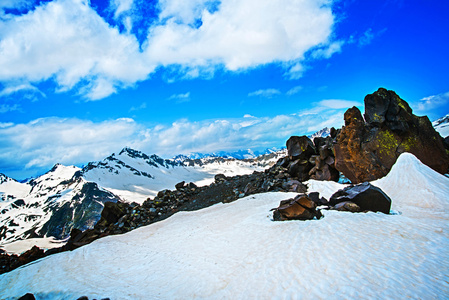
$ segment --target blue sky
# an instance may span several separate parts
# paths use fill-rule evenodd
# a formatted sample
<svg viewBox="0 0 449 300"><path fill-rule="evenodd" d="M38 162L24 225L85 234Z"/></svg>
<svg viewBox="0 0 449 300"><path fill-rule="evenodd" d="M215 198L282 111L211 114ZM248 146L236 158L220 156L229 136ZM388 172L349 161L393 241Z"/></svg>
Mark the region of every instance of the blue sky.
<svg viewBox="0 0 449 300"><path fill-rule="evenodd" d="M344 110L355 105L363 110L363 97L381 87L394 90L407 101L418 115L427 115L433 120L449 113L449 55L449 1L405 1L397 0L375 1L285 0L147 0L0 0L0 172L19 179L40 174L56 163L81 165L102 158L127 146L166 157L194 152L231 151L250 148L255 150L284 146L289 136L312 133L326 126L342 127Z"/></svg>

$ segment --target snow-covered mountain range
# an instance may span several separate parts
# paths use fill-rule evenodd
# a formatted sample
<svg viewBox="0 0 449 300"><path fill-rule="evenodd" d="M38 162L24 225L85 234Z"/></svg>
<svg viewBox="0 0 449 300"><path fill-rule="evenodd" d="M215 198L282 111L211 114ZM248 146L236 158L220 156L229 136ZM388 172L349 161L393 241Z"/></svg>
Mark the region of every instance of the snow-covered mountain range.
<svg viewBox="0 0 449 300"><path fill-rule="evenodd" d="M239 160L234 158L208 157L193 159L183 156L178 156L173 159L164 159L156 155L150 155L125 147L120 153L111 155L101 161L88 163L83 169L73 166L55 165L50 171L39 177L23 183L18 182L2 174L0 176L0 247L15 242L15 247L8 247L18 253L29 248L29 244L21 241L33 238L44 238L34 240L40 247L51 248L55 238L59 240L67 237L73 227L83 230L91 228L99 219L105 201L143 202L149 197L154 197L158 191L165 189L174 189L175 184L182 181L193 182L199 186L211 183L215 175L220 173L229 176L249 174L255 171L260 171L273 164L281 157L285 155L285 150L263 155L255 158ZM57 242L53 246L60 246Z"/></svg>
<svg viewBox="0 0 449 300"><path fill-rule="evenodd" d="M185 156L178 156L173 159L164 159L156 155L149 156L139 151L128 148L124 148L119 154L113 154L101 161L90 163L82 169L81 174L87 181L95 182L102 187L117 195L124 201L141 203L149 197L155 196L158 191L165 189L174 189L175 184L183 181L192 182L200 186L210 184L213 180L215 175L220 173L229 176L248 174L256 171L260 171L273 164L281 157L285 155L285 150L280 151L254 158L241 160L233 158L213 157L205 157L198 159L192 159Z"/></svg>

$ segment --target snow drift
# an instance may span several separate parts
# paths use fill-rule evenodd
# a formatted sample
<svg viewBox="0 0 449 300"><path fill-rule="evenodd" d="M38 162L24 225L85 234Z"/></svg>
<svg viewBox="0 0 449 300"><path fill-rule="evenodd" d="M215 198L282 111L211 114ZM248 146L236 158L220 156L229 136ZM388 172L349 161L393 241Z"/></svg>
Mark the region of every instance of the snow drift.
<svg viewBox="0 0 449 300"><path fill-rule="evenodd" d="M250 196L229 204L218 204L196 212L179 212L167 220L138 229L123 235L106 237L74 251L54 255L0 276L0 298L11 299L32 291L38 299L75 299L83 295L93 298L109 297L113 299L179 299L183 298L234 299L289 299L293 298L316 299L363 298L374 299L399 298L444 299L449 293L449 179L426 167L410 154L402 154L388 176L372 183L382 188L391 197L395 214L367 213L354 214L334 211L324 211L322 220L273 222L270 209L277 206L281 200L293 197L294 193L269 193ZM321 191L325 197L343 186L335 183L310 180L309 191Z"/></svg>

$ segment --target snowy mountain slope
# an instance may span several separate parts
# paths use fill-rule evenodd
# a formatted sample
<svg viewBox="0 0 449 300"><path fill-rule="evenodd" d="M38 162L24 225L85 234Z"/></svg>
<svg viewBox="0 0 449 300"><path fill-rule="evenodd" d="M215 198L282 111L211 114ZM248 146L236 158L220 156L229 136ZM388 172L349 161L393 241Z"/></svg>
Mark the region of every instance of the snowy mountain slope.
<svg viewBox="0 0 449 300"><path fill-rule="evenodd" d="M314 299L337 299L348 298L381 299L409 298L418 299L444 299L449 293L449 211L449 179L424 166L415 157L405 154L400 157L388 176L374 182L392 196L393 207L402 214L388 215L377 213L353 214L345 212L325 211L323 220L273 222L271 208L278 206L279 201L296 195L283 193L269 193L250 196L228 204L218 204L199 211L178 213L168 219L133 231L123 235L106 237L74 251L57 254L0 276L3 288L0 292L0 298L12 299L30 292L43 298L75 299L84 295L90 298L133 299L178 299L182 298L235 299L286 299L291 298ZM336 183L311 181L308 188L327 194L343 186Z"/></svg>
<svg viewBox="0 0 449 300"><path fill-rule="evenodd" d="M247 174L257 170L262 170L276 162L279 157L284 155L284 151L269 154L252 159L240 160L217 157L207 157L200 159L191 159L179 156L175 159L163 159L156 155L149 156L141 152L126 147L117 155L113 154L102 161L90 163L82 170L73 166L66 167L58 163L46 174L25 183L20 183L2 174L0 180L0 247L20 252L28 250L26 239L41 237L33 240L46 248L60 246L53 240L53 236L59 240L67 237L73 227L84 230L93 226L100 217L104 202L121 200L141 203L149 197L164 189L174 189L175 184L182 181L189 182L193 181L198 185L204 185L213 182L215 174L222 173L228 176Z"/></svg>
<svg viewBox="0 0 449 300"><path fill-rule="evenodd" d="M80 229L86 229L94 225L98 220L105 201L117 201L117 197L109 192L99 189L95 183L90 183L78 176L74 176L80 169L73 166L68 167L57 164L47 173L27 183L19 183L9 180L0 183L0 193L4 201L0 201L0 246L26 238L48 237L52 236L61 239L68 235L72 227L75 226Z"/></svg>
<svg viewBox="0 0 449 300"><path fill-rule="evenodd" d="M436 130L440 133L440 135L444 138L449 136L449 114L432 122L432 124Z"/></svg>
<svg viewBox="0 0 449 300"><path fill-rule="evenodd" d="M178 156L174 159L164 159L156 155L149 156L141 152L128 148L124 148L118 155L113 154L102 161L88 164L82 171L82 176L88 181L95 182L104 188L119 196L125 201L141 203L149 197L154 197L158 191L165 189L174 189L175 184L182 181L193 182L199 186L209 184L213 181L215 175L221 173L229 176L249 174L255 171L261 171L270 165L275 163L277 159L284 155L284 151L259 157L255 159L240 160L234 159L227 159L220 157L206 157L199 159L191 159L185 156Z"/></svg>

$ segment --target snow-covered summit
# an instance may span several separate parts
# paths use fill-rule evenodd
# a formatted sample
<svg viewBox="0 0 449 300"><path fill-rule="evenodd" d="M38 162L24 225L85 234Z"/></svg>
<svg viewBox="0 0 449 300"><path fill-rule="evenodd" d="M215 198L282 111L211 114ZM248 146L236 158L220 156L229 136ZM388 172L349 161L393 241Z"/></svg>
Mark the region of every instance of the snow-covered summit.
<svg viewBox="0 0 449 300"><path fill-rule="evenodd" d="M151 155L126 147L117 154L112 154L101 161L88 163L83 169L73 166L65 166L58 163L48 172L25 183L20 183L4 175L0 177L0 241L0 246L32 237L46 237L54 236L59 239L67 236L71 229L75 227L83 230L92 227L99 218L103 203L107 201L115 201L119 199L124 201L141 203L149 197L154 197L158 191L165 189L174 189L176 183L183 181L194 182L198 185L205 185L213 182L215 174L222 173L228 176L248 174L254 171L261 171L276 161L282 153L274 153L254 159L245 160L229 159L218 157L206 157L199 159L191 159L183 156L176 159L164 159L155 154ZM17 251L26 249L15 247Z"/></svg>
<svg viewBox="0 0 449 300"><path fill-rule="evenodd" d="M55 164L51 170L35 179L30 180L28 183L30 185L35 189L50 189L55 187L61 183L61 182L70 180L74 176L75 172L82 170L75 166L65 166L61 164Z"/></svg>

